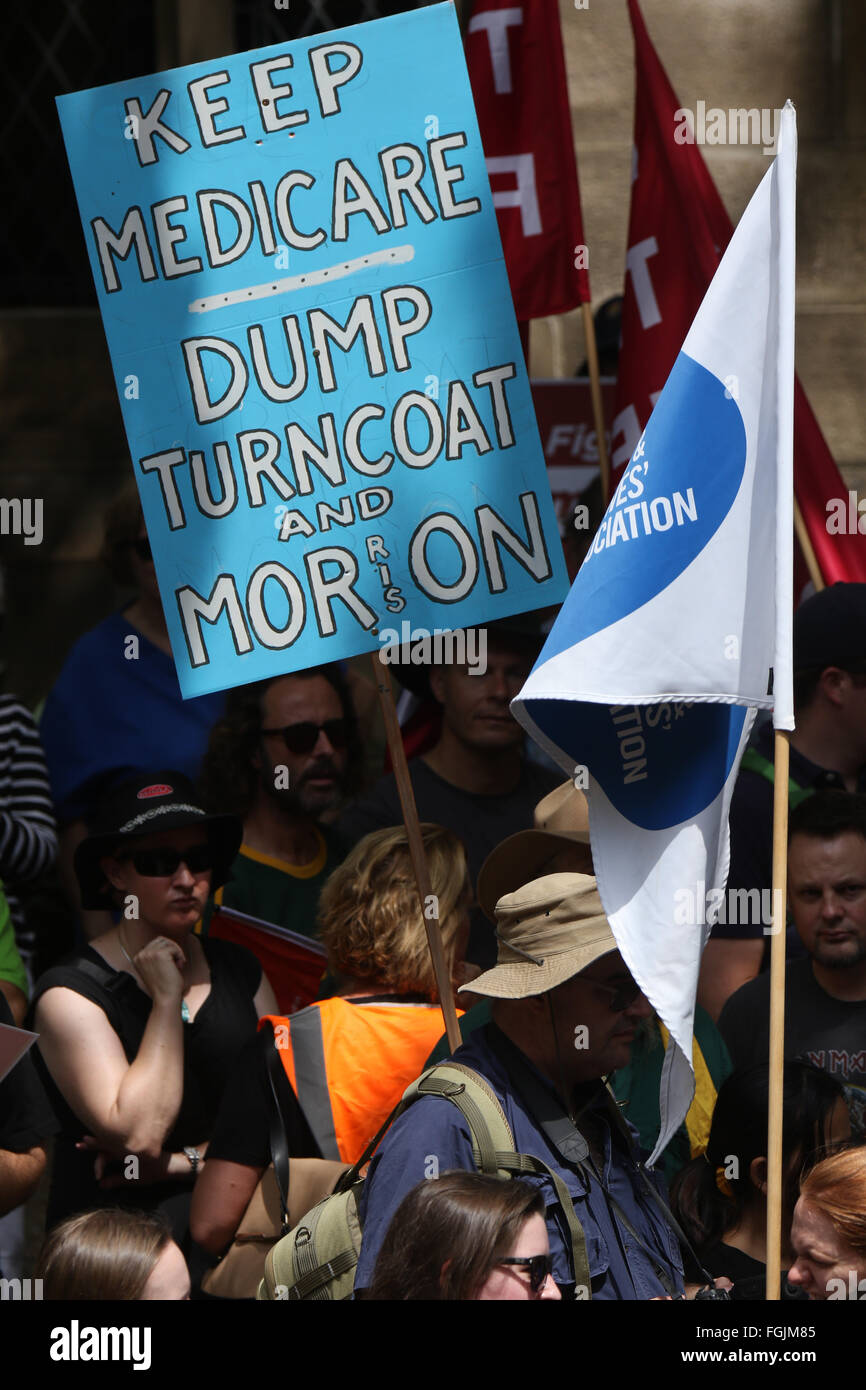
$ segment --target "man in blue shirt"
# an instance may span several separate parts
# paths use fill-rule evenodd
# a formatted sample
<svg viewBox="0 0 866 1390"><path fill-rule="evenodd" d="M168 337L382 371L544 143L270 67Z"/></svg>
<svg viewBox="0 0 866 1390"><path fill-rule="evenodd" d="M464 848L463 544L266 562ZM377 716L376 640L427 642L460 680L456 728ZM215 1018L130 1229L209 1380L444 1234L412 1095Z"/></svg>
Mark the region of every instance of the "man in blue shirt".
<svg viewBox="0 0 866 1390"><path fill-rule="evenodd" d="M604 913L593 876L563 872L542 877L500 899L496 906L498 964L472 982L471 991L492 998L492 1023L476 1032L453 1058L481 1074L499 1099L513 1134L515 1150L541 1159L564 1181L584 1234L591 1289L576 1281L569 1229L551 1179L544 1174L523 1178L541 1187L545 1197L554 1279L566 1297L640 1300L682 1293L682 1265L677 1240L638 1166L638 1154L627 1127L616 1119L602 1078L628 1062L634 1033L652 1009L627 971ZM475 1169L469 1127L456 1107L440 1097L425 1097L413 1103L393 1125L373 1159L362 1202L363 1241L355 1288L367 1287L386 1228L401 1200L418 1182L452 1169Z"/></svg>

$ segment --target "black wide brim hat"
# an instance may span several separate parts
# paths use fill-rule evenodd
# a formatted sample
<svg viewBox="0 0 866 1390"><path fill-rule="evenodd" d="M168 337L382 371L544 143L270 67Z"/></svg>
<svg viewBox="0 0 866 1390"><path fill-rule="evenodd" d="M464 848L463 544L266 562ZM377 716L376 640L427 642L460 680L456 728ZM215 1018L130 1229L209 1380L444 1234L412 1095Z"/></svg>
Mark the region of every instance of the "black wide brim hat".
<svg viewBox="0 0 866 1390"><path fill-rule="evenodd" d="M143 773L111 790L99 805L90 834L75 850L73 862L81 893L82 908L96 910L110 908L112 891L99 862L127 843L159 831L196 826L204 827L213 850L214 865L211 874L211 891L226 883L242 841L243 827L239 817L223 814L209 814L198 805L193 785L184 774L162 770L152 773Z"/></svg>

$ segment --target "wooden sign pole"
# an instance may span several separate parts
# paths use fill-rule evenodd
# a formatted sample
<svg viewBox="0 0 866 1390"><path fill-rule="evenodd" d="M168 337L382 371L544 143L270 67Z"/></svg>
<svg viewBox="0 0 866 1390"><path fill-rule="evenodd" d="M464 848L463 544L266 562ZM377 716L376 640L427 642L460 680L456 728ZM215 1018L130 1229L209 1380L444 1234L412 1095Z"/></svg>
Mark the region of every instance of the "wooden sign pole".
<svg viewBox="0 0 866 1390"><path fill-rule="evenodd" d="M379 659L378 652L372 652L371 657L376 687L380 698L388 746L395 777L434 970L448 1042L453 1053L462 1043L453 996L453 986L446 967L438 918L438 903L432 893L420 824L389 676L386 668Z"/></svg>
<svg viewBox="0 0 866 1390"><path fill-rule="evenodd" d="M600 465L602 497L602 506L606 509L611 493L611 484L610 463L608 455L598 357L594 322L590 305L585 302L581 305L585 337L586 354L590 380L592 405Z"/></svg>
<svg viewBox="0 0 866 1390"><path fill-rule="evenodd" d="M773 911L770 974L770 1031L769 1054L767 1235L766 1300L772 1301L780 1299L783 1180L782 1157L785 990L786 889L789 770L789 734L776 730L775 735L774 762L774 808L772 890Z"/></svg>

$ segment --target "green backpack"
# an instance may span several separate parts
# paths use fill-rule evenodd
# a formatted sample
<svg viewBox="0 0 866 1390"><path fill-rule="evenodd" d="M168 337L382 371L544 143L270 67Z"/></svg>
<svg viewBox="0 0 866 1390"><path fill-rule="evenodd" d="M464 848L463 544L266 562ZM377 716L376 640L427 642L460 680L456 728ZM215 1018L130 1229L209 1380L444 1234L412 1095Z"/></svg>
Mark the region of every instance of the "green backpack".
<svg viewBox="0 0 866 1390"><path fill-rule="evenodd" d="M513 1174L545 1173L552 1181L570 1232L576 1284L589 1292L591 1286L583 1232L574 1211L573 1201L561 1177L540 1159L515 1152L512 1132L498 1099L484 1078L472 1069L450 1060L432 1067L406 1089L403 1097L356 1164L339 1180L333 1194L320 1201L298 1224L269 1250L257 1296L258 1300L317 1301L342 1301L352 1296L362 1237L359 1202L365 1179L359 1176L392 1122L414 1101L425 1096L437 1096L456 1105L469 1125L477 1171L509 1179Z"/></svg>

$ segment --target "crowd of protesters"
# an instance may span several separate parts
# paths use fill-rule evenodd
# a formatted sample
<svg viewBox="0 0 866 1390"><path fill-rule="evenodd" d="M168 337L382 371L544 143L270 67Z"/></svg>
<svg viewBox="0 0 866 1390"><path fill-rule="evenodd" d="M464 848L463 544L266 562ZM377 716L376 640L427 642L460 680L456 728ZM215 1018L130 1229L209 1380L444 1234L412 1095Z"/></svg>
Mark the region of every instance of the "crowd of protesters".
<svg viewBox="0 0 866 1390"><path fill-rule="evenodd" d="M706 947L694 1030L695 1100L658 1166L643 1166L659 1128L659 1084L667 1033L620 956L593 874L585 797L528 746L509 709L542 645L545 614L491 625L485 632L486 669L396 667L420 703L410 764L430 882L428 899L419 898L395 782L370 725L369 684L353 666L321 667L185 703L178 692L149 547L137 501L126 494L107 518L105 556L113 575L134 587L131 602L76 642L36 722L12 695L0 699L0 1022L33 1028L38 1044L0 1080L0 1275L41 1277L46 1299L265 1298L294 1258L293 1298L325 1288L320 1268L300 1261L291 1235L319 1200L336 1191L355 1227L355 1253L327 1264L341 1291L363 1300L644 1300L692 1297L704 1290L750 1300L765 1296L769 994L762 927L720 924ZM793 1299L856 1298L866 1267L866 585L836 585L800 605L793 634L798 727L792 738L783 1144L782 1296ZM769 889L773 778L765 728L757 728L731 806L732 886ZM69 938L49 960L40 939L39 898L25 890L56 861ZM450 1061L427 937L438 932L463 1042ZM24 1209L42 1187L42 1251L26 1247Z"/></svg>

